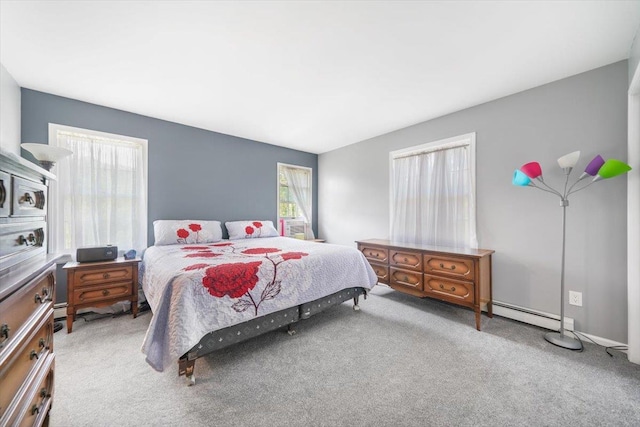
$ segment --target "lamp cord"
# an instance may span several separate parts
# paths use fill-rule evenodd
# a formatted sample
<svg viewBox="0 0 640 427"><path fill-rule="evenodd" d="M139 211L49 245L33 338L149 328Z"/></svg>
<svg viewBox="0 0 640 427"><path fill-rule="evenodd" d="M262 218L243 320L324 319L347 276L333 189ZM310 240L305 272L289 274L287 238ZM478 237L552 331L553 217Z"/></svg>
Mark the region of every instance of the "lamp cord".
<svg viewBox="0 0 640 427"><path fill-rule="evenodd" d="M598 346L604 348L606 353L611 357L614 357L610 350L614 350L621 351L628 350L628 346L624 345L620 345L606 346L599 344L589 337L579 332L573 331L569 331L575 336L577 340L583 343L581 337ZM583 344L582 347L578 352L582 352L584 348Z"/></svg>

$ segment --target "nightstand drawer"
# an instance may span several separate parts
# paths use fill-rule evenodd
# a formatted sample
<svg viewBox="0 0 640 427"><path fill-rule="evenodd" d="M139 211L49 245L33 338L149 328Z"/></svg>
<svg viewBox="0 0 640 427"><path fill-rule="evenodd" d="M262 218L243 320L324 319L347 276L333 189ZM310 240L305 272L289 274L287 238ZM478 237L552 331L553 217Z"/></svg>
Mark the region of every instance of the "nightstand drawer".
<svg viewBox="0 0 640 427"><path fill-rule="evenodd" d="M132 295L132 286L131 282L121 282L117 283L113 283L103 286L78 289L74 290L74 304L88 303L93 302L98 302L115 298L127 297Z"/></svg>
<svg viewBox="0 0 640 427"><path fill-rule="evenodd" d="M86 269L80 270L75 273L75 286L90 286L98 284L127 280L131 280L133 276L132 272L133 270L131 266L120 266L108 268L103 266L94 270L90 269Z"/></svg>
<svg viewBox="0 0 640 427"><path fill-rule="evenodd" d="M416 290L422 290L423 286L422 279L422 273L411 271L403 270L391 267L390 270L390 285L408 288Z"/></svg>
<svg viewBox="0 0 640 427"><path fill-rule="evenodd" d="M425 274L424 277L424 291L429 293L436 297L456 302L463 301L472 304L474 303L474 285L471 283L438 277Z"/></svg>
<svg viewBox="0 0 640 427"><path fill-rule="evenodd" d="M404 269L409 269L418 271L422 271L422 254L418 252L406 251L402 251L392 250L390 256L390 264Z"/></svg>
<svg viewBox="0 0 640 427"><path fill-rule="evenodd" d="M470 281L474 280L474 261L470 259L447 257L425 254L424 257L424 272L430 274L434 274L438 275L443 274L451 277Z"/></svg>

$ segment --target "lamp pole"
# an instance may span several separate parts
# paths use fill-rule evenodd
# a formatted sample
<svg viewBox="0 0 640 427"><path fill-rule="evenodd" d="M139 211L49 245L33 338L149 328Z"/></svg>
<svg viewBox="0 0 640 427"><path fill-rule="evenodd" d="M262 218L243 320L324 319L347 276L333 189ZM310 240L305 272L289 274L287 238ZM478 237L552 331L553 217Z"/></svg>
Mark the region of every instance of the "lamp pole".
<svg viewBox="0 0 640 427"><path fill-rule="evenodd" d="M583 348L581 341L565 335L564 320L565 319L564 314L565 305L564 301L565 295L565 257L566 235L566 209L569 204L566 194L561 198L560 206L562 207L562 246L561 269L561 282L560 299L561 303L560 316L560 332L549 332L544 335L545 340L555 345L572 350L580 350Z"/></svg>

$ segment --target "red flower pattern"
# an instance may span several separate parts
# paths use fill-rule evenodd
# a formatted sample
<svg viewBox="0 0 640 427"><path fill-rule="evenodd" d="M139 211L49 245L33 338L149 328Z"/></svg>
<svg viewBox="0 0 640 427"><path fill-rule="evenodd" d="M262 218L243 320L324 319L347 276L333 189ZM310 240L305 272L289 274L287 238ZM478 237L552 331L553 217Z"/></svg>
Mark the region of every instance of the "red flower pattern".
<svg viewBox="0 0 640 427"><path fill-rule="evenodd" d="M188 226L191 231L196 232L201 231L201 229L202 229L200 224L195 223L193 224L189 224L189 226Z"/></svg>
<svg viewBox="0 0 640 427"><path fill-rule="evenodd" d="M177 236L181 238L186 238L189 236L189 232L185 229L182 228L177 230Z"/></svg>
<svg viewBox="0 0 640 427"><path fill-rule="evenodd" d="M259 267L262 263L260 260L256 262L244 263L222 264L208 268L205 272L202 282L212 296L221 297L227 295L233 298L239 298L255 287L258 282L258 277L257 275Z"/></svg>
<svg viewBox="0 0 640 427"><path fill-rule="evenodd" d="M307 253L299 252L287 252L289 253L280 254L283 259L283 261L300 259L304 256L308 256L308 254Z"/></svg>
<svg viewBox="0 0 640 427"><path fill-rule="evenodd" d="M185 258L211 258L221 256L221 254L210 252L194 252L196 253L192 253L185 255Z"/></svg>
<svg viewBox="0 0 640 427"><path fill-rule="evenodd" d="M195 264L184 268L183 270L185 271L189 271L202 269L210 266L207 264L199 263L201 264Z"/></svg>
<svg viewBox="0 0 640 427"><path fill-rule="evenodd" d="M183 250L209 250L209 247L205 246L186 246L181 248Z"/></svg>
<svg viewBox="0 0 640 427"><path fill-rule="evenodd" d="M250 236L251 235L253 234L255 230L254 229L253 227L249 226L248 225L245 229L246 234Z"/></svg>
<svg viewBox="0 0 640 427"><path fill-rule="evenodd" d="M212 244L208 246L217 247L221 247L230 246L234 244L232 243L215 243L217 244Z"/></svg>
<svg viewBox="0 0 640 427"><path fill-rule="evenodd" d="M252 221L253 226L257 228L260 228L264 225L261 222L257 221L253 222Z"/></svg>
<svg viewBox="0 0 640 427"><path fill-rule="evenodd" d="M272 253L281 251L279 250L281 249L273 248L252 248L242 251L242 254L251 255L258 255Z"/></svg>

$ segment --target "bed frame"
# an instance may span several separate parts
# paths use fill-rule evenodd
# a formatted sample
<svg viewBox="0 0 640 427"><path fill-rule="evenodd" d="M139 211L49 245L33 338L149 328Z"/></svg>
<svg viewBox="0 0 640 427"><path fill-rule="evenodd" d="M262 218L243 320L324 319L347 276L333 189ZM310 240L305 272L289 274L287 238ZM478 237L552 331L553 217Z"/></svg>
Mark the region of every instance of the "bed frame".
<svg viewBox="0 0 640 427"><path fill-rule="evenodd" d="M352 298L354 302L353 310L359 311L359 296L364 295L365 300L367 295L366 289L361 287L346 288L335 293L310 302L295 306L275 312L232 326L208 333L193 347L178 359L179 372L179 376L186 376L189 385L195 385L195 376L194 371L196 359L212 352L286 326L289 334L294 335L293 324L300 320L308 318L333 306L340 304Z"/></svg>

